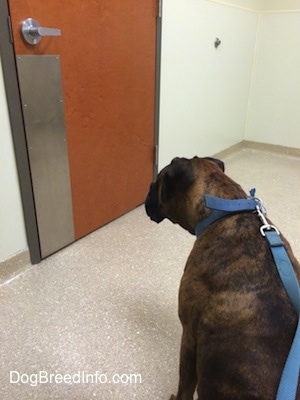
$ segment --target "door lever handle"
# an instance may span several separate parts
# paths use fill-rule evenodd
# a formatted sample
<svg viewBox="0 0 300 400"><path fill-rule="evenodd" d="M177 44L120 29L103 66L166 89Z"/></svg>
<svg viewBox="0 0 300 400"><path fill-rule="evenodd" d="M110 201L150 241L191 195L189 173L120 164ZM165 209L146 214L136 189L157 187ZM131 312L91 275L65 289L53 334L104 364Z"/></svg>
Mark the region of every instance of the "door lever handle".
<svg viewBox="0 0 300 400"><path fill-rule="evenodd" d="M44 27L40 27L38 28L34 28L30 29L30 33L33 33L34 35L47 36L61 36L61 31L60 29L48 28ZM35 33L36 32L38 33Z"/></svg>
<svg viewBox="0 0 300 400"><path fill-rule="evenodd" d="M21 23L21 30L24 40L28 43L32 45L36 45L40 41L42 37L47 36L61 36L61 31L60 29L41 27L40 28L40 24L35 20L31 18L27 18L26 20Z"/></svg>

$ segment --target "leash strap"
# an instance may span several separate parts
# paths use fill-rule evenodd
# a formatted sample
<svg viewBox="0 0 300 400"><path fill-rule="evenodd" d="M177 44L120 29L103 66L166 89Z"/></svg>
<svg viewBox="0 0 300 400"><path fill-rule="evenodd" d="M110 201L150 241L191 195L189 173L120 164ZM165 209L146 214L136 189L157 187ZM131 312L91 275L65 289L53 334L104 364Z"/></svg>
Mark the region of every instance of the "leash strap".
<svg viewBox="0 0 300 400"><path fill-rule="evenodd" d="M300 320L299 318L297 328L293 342L281 376L279 387L277 393L276 400L296 400L298 383L300 371L299 359L300 357Z"/></svg>
<svg viewBox="0 0 300 400"><path fill-rule="evenodd" d="M283 284L292 303L298 315L300 314L300 292L298 280L292 265L285 249L284 244L276 231L265 231L265 236L268 242L274 259L281 279ZM300 355L299 358L300 361Z"/></svg>
<svg viewBox="0 0 300 400"><path fill-rule="evenodd" d="M300 289L297 277L279 234L273 230L264 230L264 234L268 242L280 277L287 293L298 315L298 323L297 328L292 345L289 352L284 368L277 393L276 400L296 400L298 383L300 371Z"/></svg>

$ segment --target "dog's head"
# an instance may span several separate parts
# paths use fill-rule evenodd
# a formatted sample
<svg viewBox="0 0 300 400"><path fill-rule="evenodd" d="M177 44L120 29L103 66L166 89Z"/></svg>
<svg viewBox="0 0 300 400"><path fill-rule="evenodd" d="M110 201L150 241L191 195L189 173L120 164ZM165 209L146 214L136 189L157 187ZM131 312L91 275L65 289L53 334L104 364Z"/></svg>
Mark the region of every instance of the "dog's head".
<svg viewBox="0 0 300 400"><path fill-rule="evenodd" d="M154 221L158 223L167 218L173 222L179 224L185 229L193 234L197 223L207 212L204 206L204 194L217 195L217 190L218 182L223 181L226 176L224 173L224 163L217 159L210 157L201 158L195 157L191 159L183 158L176 158L158 174L157 180L150 185L150 189L145 202L146 211L149 217Z"/></svg>

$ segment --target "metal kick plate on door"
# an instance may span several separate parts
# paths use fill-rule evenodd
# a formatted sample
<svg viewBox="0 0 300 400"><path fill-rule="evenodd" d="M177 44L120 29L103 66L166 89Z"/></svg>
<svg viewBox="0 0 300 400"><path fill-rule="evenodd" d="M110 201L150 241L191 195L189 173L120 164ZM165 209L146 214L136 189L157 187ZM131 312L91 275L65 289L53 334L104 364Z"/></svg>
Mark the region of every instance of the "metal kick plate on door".
<svg viewBox="0 0 300 400"><path fill-rule="evenodd" d="M42 258L73 242L74 238L72 203L66 135L61 78L60 57L55 55L22 55L16 57L23 110L30 165L31 170Z"/></svg>

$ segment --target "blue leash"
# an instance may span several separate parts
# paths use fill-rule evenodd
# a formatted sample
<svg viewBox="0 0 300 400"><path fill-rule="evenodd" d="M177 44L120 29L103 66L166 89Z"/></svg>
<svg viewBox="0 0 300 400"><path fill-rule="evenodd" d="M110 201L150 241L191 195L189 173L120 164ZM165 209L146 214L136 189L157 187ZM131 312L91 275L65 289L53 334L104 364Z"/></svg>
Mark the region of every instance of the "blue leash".
<svg viewBox="0 0 300 400"><path fill-rule="evenodd" d="M276 231L269 231L264 232L269 245L279 273L280 277L290 299L298 315L298 323L297 328L292 345L289 352L284 368L277 393L276 400L292 400L296 399L298 383L300 371L300 293L299 284L294 270L286 251L283 243L279 235Z"/></svg>
<svg viewBox="0 0 300 400"><path fill-rule="evenodd" d="M231 200L223 199L207 195L205 197L205 201L206 207L212 209L211 215L201 220L197 225L195 231L196 236L199 236L209 225L222 218L228 215L248 211L257 212L263 224L260 229L262 236L266 237L268 243L276 265L279 275L287 293L298 315L298 321L296 333L284 367L276 397L276 400L296 400L298 383L300 372L300 288L298 280L281 238L278 230L274 225L270 225L265 217L266 211L260 199L254 197L255 193L255 189L251 189L249 198L245 199Z"/></svg>

